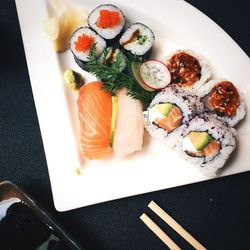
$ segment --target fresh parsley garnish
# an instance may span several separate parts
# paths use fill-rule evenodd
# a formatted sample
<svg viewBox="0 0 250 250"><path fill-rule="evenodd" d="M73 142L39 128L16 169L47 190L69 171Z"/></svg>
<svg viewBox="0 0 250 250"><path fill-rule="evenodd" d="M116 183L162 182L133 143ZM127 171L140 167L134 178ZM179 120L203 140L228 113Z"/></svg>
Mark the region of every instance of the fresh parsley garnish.
<svg viewBox="0 0 250 250"><path fill-rule="evenodd" d="M140 86L131 72L131 70L129 70L122 72L121 71L122 64L125 56L128 66L126 67L130 67L131 60L143 61L141 58L136 58L135 56L127 57L121 52L118 53L116 57L111 66L108 66L105 62L103 63L98 62L96 55L96 47L97 46L93 45L90 51L88 59L90 59L86 63L86 70L93 74L100 80L105 84L102 87L103 90L112 94L115 95L119 89L127 88L127 94L132 98L140 101L143 105L145 110L149 105L157 93L157 91L150 92L145 90ZM107 52L105 48L104 54L104 58L106 58Z"/></svg>

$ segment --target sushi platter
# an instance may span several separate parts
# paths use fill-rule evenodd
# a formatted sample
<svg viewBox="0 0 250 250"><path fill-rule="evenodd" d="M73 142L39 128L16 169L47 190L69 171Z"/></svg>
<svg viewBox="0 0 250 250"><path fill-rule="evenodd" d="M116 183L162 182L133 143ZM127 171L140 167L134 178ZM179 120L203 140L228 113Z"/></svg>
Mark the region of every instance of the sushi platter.
<svg viewBox="0 0 250 250"><path fill-rule="evenodd" d="M16 0L18 14L31 83L49 171L55 208L60 212L111 200L234 174L250 170L250 166L244 163L249 162L250 132L248 110L250 106L250 92L248 80L250 60L237 44L218 26L206 16L190 5L183 1L162 0L160 5L153 5L151 0L127 1L118 0L106 2L99 0L40 0L35 2L31 0ZM178 13L186 13L177 18ZM216 37L216 41L210 37Z"/></svg>

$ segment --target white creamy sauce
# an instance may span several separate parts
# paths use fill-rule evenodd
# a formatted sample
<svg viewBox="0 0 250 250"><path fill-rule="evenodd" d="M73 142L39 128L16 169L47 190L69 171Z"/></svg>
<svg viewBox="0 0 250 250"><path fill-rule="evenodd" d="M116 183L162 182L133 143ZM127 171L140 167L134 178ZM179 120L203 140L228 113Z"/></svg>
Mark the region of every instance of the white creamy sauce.
<svg viewBox="0 0 250 250"><path fill-rule="evenodd" d="M148 83L151 85L157 86L157 87L162 85L164 83L168 82L169 78L168 79L168 74L166 74L166 71L165 66L158 63L157 64L149 63L144 63L140 70L141 70L141 74L146 82L147 83Z"/></svg>
<svg viewBox="0 0 250 250"><path fill-rule="evenodd" d="M13 204L19 202L20 202L22 201L18 198L9 198L11 199L4 200L0 202L0 222L6 215L7 209Z"/></svg>
<svg viewBox="0 0 250 250"><path fill-rule="evenodd" d="M194 146L188 136L186 136L183 141L183 151L200 152L197 150L196 150Z"/></svg>
<svg viewBox="0 0 250 250"><path fill-rule="evenodd" d="M154 121L158 118L164 118L164 116L154 107L153 107L149 109L148 115L148 119L150 123L156 122Z"/></svg>

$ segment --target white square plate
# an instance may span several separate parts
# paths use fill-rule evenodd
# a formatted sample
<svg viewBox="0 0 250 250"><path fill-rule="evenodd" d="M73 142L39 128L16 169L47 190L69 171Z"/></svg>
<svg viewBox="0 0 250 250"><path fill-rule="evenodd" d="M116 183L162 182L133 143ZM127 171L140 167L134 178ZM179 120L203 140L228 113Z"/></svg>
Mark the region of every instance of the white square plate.
<svg viewBox="0 0 250 250"><path fill-rule="evenodd" d="M200 173L198 169L178 157L174 151L167 151L162 145L145 134L143 150L126 159L111 158L107 160L94 161L88 161L79 156L79 129L76 104L77 94L65 88L62 76L67 67L80 71L69 51L57 54L43 30L42 21L49 17L46 0L16 0L19 19L32 87L35 102L44 145L51 183L55 207L59 211L63 211L115 199L176 186L201 181L208 179ZM156 36L153 58L161 58L177 49L191 49L206 58L212 69L213 77L225 78L234 82L242 93L247 107L250 107L249 75L250 61L248 57L239 47L225 32L206 16L182 0L159 0L156 4L148 0L127 1L117 0L110 2L121 8L129 22L142 22L152 28ZM219 176L223 176L250 170L249 160L250 136L249 117L248 115L238 128L239 145L236 152ZM74 5L84 7L89 11L105 1L97 0L68 0ZM82 166L82 173L80 176L75 172L78 166ZM94 79L88 73L81 71L88 80Z"/></svg>

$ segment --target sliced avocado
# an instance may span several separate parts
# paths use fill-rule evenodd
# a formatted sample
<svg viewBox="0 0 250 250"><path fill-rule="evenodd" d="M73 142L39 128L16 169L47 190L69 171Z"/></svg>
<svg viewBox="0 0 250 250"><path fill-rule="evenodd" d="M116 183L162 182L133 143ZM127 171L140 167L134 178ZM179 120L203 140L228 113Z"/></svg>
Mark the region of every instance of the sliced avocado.
<svg viewBox="0 0 250 250"><path fill-rule="evenodd" d="M113 145L115 133L116 120L118 107L118 97L116 96L112 96L112 110L111 125L110 142L111 148Z"/></svg>
<svg viewBox="0 0 250 250"><path fill-rule="evenodd" d="M154 89L152 89L145 85L141 79L139 72L140 67L142 63L138 62L131 62L131 69L134 76L136 80L140 85L143 88L148 91L154 91Z"/></svg>
<svg viewBox="0 0 250 250"><path fill-rule="evenodd" d="M206 147L209 142L213 139L207 132L200 132L196 131L198 132L190 132L188 135L189 138L193 145L197 151L200 151Z"/></svg>
<svg viewBox="0 0 250 250"><path fill-rule="evenodd" d="M156 104L155 107L164 117L168 117L168 116L170 112L174 106L173 104L169 103L165 103L161 104Z"/></svg>

